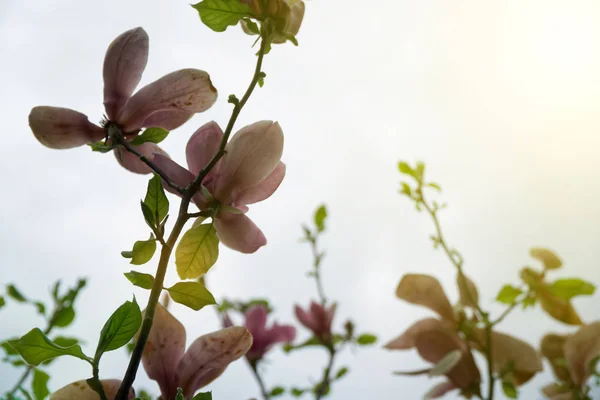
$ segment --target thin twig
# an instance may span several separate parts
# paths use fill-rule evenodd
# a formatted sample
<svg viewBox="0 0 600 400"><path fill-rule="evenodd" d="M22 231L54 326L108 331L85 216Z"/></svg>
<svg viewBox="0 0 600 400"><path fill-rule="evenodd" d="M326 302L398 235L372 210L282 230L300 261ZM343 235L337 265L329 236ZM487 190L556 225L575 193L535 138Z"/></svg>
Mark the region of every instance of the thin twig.
<svg viewBox="0 0 600 400"><path fill-rule="evenodd" d="M336 351L332 343L328 346L329 354L329 359L328 364L325 370L324 370L322 379L315 394L315 400L320 400L323 396L327 394L330 384L331 379L330 377L336 353Z"/></svg>
<svg viewBox="0 0 600 400"><path fill-rule="evenodd" d="M317 287L317 291L321 301L321 303L324 307L327 301L321 279L320 269L322 258L322 253L319 251L317 241L317 235L313 236L311 233L312 238L308 241L311 243L311 248L314 260L313 264L314 268L314 275Z"/></svg>
<svg viewBox="0 0 600 400"><path fill-rule="evenodd" d="M247 360L249 365L258 384L261 392L261 394L264 400L269 400L270 396L267 390L264 382L262 378L262 377L258 371L257 364L257 362L252 362L248 360Z"/></svg>

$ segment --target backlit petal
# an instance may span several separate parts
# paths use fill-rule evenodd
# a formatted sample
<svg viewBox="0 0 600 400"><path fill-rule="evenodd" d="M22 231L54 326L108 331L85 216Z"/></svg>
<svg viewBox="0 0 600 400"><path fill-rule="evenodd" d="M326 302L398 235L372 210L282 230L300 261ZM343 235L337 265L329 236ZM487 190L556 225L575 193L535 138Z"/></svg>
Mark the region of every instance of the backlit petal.
<svg viewBox="0 0 600 400"><path fill-rule="evenodd" d="M71 109L46 106L39 106L32 109L29 116L29 125L36 138L44 145L50 148L59 149L66 149L81 146L89 143L98 141L105 137L103 129L89 122L87 116Z"/></svg>
<svg viewBox="0 0 600 400"><path fill-rule="evenodd" d="M261 230L244 214L220 213L215 220L215 227L220 240L223 244L233 249L243 253L253 253L266 244L267 242L265 237Z"/></svg>
<svg viewBox="0 0 600 400"><path fill-rule="evenodd" d="M397 288L396 293L397 297L410 303L426 307L436 312L443 318L449 321L455 321L455 313L441 285L437 279L429 275L419 274L406 274L401 280Z"/></svg>
<svg viewBox="0 0 600 400"><path fill-rule="evenodd" d="M148 174L152 172L152 169L142 162L139 157L123 148L118 148L114 150L114 152L118 162L125 168L130 171L139 174ZM162 150L156 143L147 142L138 146L134 146L136 150L148 159L152 161L156 154L162 154L168 157L167 153Z"/></svg>

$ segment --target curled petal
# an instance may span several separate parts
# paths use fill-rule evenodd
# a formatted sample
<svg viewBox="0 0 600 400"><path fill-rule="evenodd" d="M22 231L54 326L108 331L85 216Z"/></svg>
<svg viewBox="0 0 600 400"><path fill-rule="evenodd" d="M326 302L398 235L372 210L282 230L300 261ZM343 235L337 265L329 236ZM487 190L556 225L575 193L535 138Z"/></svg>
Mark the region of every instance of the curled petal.
<svg viewBox="0 0 600 400"><path fill-rule="evenodd" d="M460 298L460 303L465 307L471 307L476 308L478 303L479 297L477 288L473 281L464 274L459 272L457 275L457 285L459 290Z"/></svg>
<svg viewBox="0 0 600 400"><path fill-rule="evenodd" d="M206 72L194 69L184 69L166 75L158 80L144 87L129 99L118 116L117 121L127 133L142 128L146 120L153 114L160 111L174 111L196 113L204 111L211 107L217 97L217 91L212 85L209 76Z"/></svg>
<svg viewBox="0 0 600 400"><path fill-rule="evenodd" d="M426 318L415 323L402 334L385 345L384 348L392 350L405 350L413 348L416 346L416 339L421 333L432 330L440 330L442 329L450 333L454 331L452 325L444 321L434 318Z"/></svg>
<svg viewBox="0 0 600 400"><path fill-rule="evenodd" d="M142 162L139 157L123 148L117 148L114 152L118 162L126 169L137 174L147 174L152 173L152 169ZM138 146L134 146L136 150L149 160L152 160L156 154L161 154L168 157L167 153L162 150L156 143L147 142Z"/></svg>
<svg viewBox="0 0 600 400"><path fill-rule="evenodd" d="M444 319L450 321L455 321L455 313L441 285L437 279L429 275L421 274L406 274L401 280L397 288L396 293L397 297L410 303L426 307L436 312Z"/></svg>
<svg viewBox="0 0 600 400"><path fill-rule="evenodd" d="M566 366L559 361L564 361L565 357L564 350L565 343L568 336L555 334L547 334L542 339L540 347L542 355L547 358L550 363L556 377L565 382L571 382L570 373Z"/></svg>
<svg viewBox="0 0 600 400"><path fill-rule="evenodd" d="M297 305L295 305L294 310L295 310L295 314L300 323L312 331L314 331L318 328L316 322L313 317L312 313L307 312Z"/></svg>
<svg viewBox="0 0 600 400"><path fill-rule="evenodd" d="M259 183L269 176L275 169L280 161L283 149L283 133L278 123L269 121L261 121L245 127L236 133L227 146L227 154L223 157L219 175L216 182L215 195L221 202L228 204L241 192Z"/></svg>
<svg viewBox="0 0 600 400"><path fill-rule="evenodd" d="M304 16L305 10L305 5L303 1L296 1L294 5L290 5L290 11L285 23L282 34L276 34L273 39L273 43L284 43L288 40L286 35L292 35L294 36L298 34Z"/></svg>
<svg viewBox="0 0 600 400"><path fill-rule="evenodd" d="M149 39L147 33L140 27L127 31L117 37L108 47L105 57L103 70L104 88L104 104L108 117L112 120L116 118L120 109L124 105L139 83L143 72L147 64L149 48Z"/></svg>
<svg viewBox="0 0 600 400"><path fill-rule="evenodd" d="M244 214L220 213L215 220L215 227L220 240L225 245L233 249L243 253L253 253L266 244L267 242L265 237L261 230Z"/></svg>
<svg viewBox="0 0 600 400"><path fill-rule="evenodd" d="M600 356L600 321L582 326L578 331L567 339L565 343L565 356L567 360L567 365L570 372L573 383L580 387L585 384L592 373L592 361Z"/></svg>
<svg viewBox="0 0 600 400"><path fill-rule="evenodd" d="M270 197L280 185L285 176L286 170L286 165L282 162L279 163L273 172L262 181L259 183L239 193L234 200L234 204L239 205L244 205L256 203L264 200Z"/></svg>
<svg viewBox="0 0 600 400"><path fill-rule="evenodd" d="M177 367L179 372L180 380L180 385L183 389L184 395L189 398L203 385L208 383L207 375L213 370L213 375L209 375L209 378L216 378L214 370L223 370L232 362L238 359L246 353L250 348L252 344L252 336L248 330L242 327L229 327L200 337L193 342Z"/></svg>
<svg viewBox="0 0 600 400"><path fill-rule="evenodd" d="M438 384L428 391L424 398L427 399L434 399L439 398L443 396L449 392L458 388L452 381L446 381Z"/></svg>
<svg viewBox="0 0 600 400"><path fill-rule="evenodd" d="M149 378L155 380L159 385L163 398L170 399L176 396L178 384L177 367L185 352L186 332L184 326L171 314L162 305L158 304L155 312L153 325L146 345L142 357L143 366Z"/></svg>
<svg viewBox="0 0 600 400"><path fill-rule="evenodd" d="M258 336L263 334L266 328L267 318L267 311L265 307L258 305L259 306L254 306L248 310L245 316L246 317L245 324L246 329L248 329L253 336Z"/></svg>
<svg viewBox="0 0 600 400"><path fill-rule="evenodd" d="M91 389L85 380L81 380L72 383L56 391L50 396L50 400L99 400L99 395L92 389ZM112 379L107 380L101 380L101 384L108 399L111 400L115 398L121 383L121 380ZM135 397L132 388L127 399L132 399Z"/></svg>
<svg viewBox="0 0 600 400"><path fill-rule="evenodd" d="M165 110L163 111L158 111L150 115L143 123L143 127L157 127L165 129L169 131L173 130L179 127L189 120L194 114L193 112L182 111L178 110Z"/></svg>
<svg viewBox="0 0 600 400"><path fill-rule="evenodd" d="M29 116L29 125L36 138L44 145L50 148L59 149L64 149L76 147L100 140L105 136L103 129L89 122L87 116L71 109L46 106L39 106L32 109Z"/></svg>
<svg viewBox="0 0 600 400"><path fill-rule="evenodd" d="M290 342L294 340L296 335L296 331L294 327L289 325L280 325L275 322L273 326L268 333L271 343L285 343Z"/></svg>
<svg viewBox="0 0 600 400"><path fill-rule="evenodd" d="M188 167L193 174L197 175L201 169L205 167L217 152L220 144L223 137L223 133L219 125L215 122L211 121L199 128L189 139L186 148L186 155ZM206 182L210 181L218 169L216 165L205 178L203 183L206 187Z"/></svg>

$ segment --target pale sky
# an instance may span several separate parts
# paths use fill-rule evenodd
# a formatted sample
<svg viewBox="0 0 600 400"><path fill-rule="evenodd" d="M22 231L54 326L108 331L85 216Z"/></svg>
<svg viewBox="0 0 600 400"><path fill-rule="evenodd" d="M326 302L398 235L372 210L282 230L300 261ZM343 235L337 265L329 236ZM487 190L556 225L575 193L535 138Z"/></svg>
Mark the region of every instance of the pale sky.
<svg viewBox="0 0 600 400"><path fill-rule="evenodd" d="M348 365L352 373L334 386L332 399L419 399L435 382L422 378L392 376L391 371L421 368L425 365L414 352L388 352L380 347L430 311L400 302L393 294L401 275L410 272L435 274L442 282L454 302L454 271L441 252L432 250L428 235L434 231L431 222L398 193L400 177L395 165L399 159L426 161L430 178L441 183L449 208L441 215L447 239L463 253L467 273L479 284L483 305L497 314L503 309L492 301L503 283L517 283L519 268L534 262L527 256L530 246L554 248L567 266L555 276L580 276L599 285L600 191L600 118L599 2L593 1L398 1L309 0L297 47L277 45L265 61L266 85L255 93L239 118L237 128L262 119L279 120L285 135L286 180L272 198L251 208L249 216L263 229L270 244L251 256L224 249L208 277L216 298L269 297L275 305L278 322L293 322L293 303L306 304L317 296L313 282L304 276L311 263L309 248L298 242L301 222L308 221L315 206L324 201L330 209L323 279L328 296L338 301L337 328L350 316L360 330L378 333L379 345L342 353L337 366ZM91 278L77 305L78 318L65 333L86 340L85 351L93 352L101 326L116 307L135 294L141 305L147 302L147 291L133 287L121 274L133 269L119 253L148 235L138 207L148 180L121 169L110 154L101 155L84 148L65 151L46 149L35 140L27 125L27 113L36 105L66 106L85 113L96 123L102 116L102 61L109 42L124 31L141 25L150 36L150 57L140 87L180 67L207 70L221 97L215 106L172 133L162 145L177 161L183 162L186 139L202 124L212 119L225 125L232 107L226 102L229 93L243 94L255 65L253 41L236 27L218 35L201 24L197 14L185 1L140 0L89 2L70 0L0 0L0 96L5 143L0 168L5 188L0 207L1 283L15 282L28 295L48 300L47 289L57 277L73 283L80 275ZM264 371L268 386L303 386L319 377L326 360L325 352L311 349L288 356L272 351ZM536 309L510 315L500 327L537 347L544 332L570 332L574 329L553 321ZM259 394L246 363L238 360L210 387L216 399L246 400ZM0 312L0 338L22 334L41 322L32 308L12 304ZM189 341L218 327L214 311L207 308L197 313L176 304L171 310L187 327ZM86 363L64 358L52 364L51 390L91 375ZM121 378L127 362L125 351L115 351L102 358L102 378ZM599 319L598 296L574 301L584 321ZM541 399L538 389L552 379L544 372L523 387L522 399ZM0 393L14 384L18 373L0 363ZM141 373L135 386L157 392L157 387ZM153 274L158 259L136 270ZM178 280L172 268L167 283ZM309 337L300 327L298 339Z"/></svg>

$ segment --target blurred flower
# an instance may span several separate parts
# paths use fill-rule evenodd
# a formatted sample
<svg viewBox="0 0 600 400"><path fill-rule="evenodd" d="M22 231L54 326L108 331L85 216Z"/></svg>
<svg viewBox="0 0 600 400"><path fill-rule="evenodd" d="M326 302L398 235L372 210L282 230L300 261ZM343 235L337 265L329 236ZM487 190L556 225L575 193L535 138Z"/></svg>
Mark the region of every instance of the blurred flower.
<svg viewBox="0 0 600 400"><path fill-rule="evenodd" d="M154 322L142 358L143 365L149 377L157 382L160 388L163 399L174 399L177 393L177 388L182 388L185 399L191 399L195 392L221 375L229 364L238 359L248 351L252 344L252 337L246 328L240 327L233 327L227 328L201 336L194 341L185 352L186 334L185 327L162 306L158 303L154 318Z"/></svg>
<svg viewBox="0 0 600 400"><path fill-rule="evenodd" d="M49 400L71 400L75 399L80 400L97 400L99 396L87 383L85 380L80 380L72 383L56 391L51 395ZM108 399L113 400L117 393L121 383L120 380L113 379L109 380L101 380L102 387ZM131 389L128 398L132 399L135 397L133 389Z"/></svg>
<svg viewBox="0 0 600 400"><path fill-rule="evenodd" d="M271 328L267 328L267 311L264 306L260 305L249 309L246 314L245 326L252 335L253 341L252 346L246 354L246 357L251 365L255 366L258 361L262 359L267 352L277 343L287 343L293 341L296 333L294 327L289 325L280 325L275 321ZM226 315L223 322L225 326L232 326L233 324L230 318Z"/></svg>
<svg viewBox="0 0 600 400"><path fill-rule="evenodd" d="M220 209L215 218L215 228L220 240L229 247L244 253L253 253L266 244L266 238L262 232L244 213L248 211L247 205L263 201L272 195L281 183L285 175L285 165L280 161L283 149L283 133L278 123L270 121L260 121L243 128L236 133L226 146L226 154L205 177L202 183L215 199L208 199L200 192L194 197L194 201L201 210L216 205ZM168 176L171 181L182 187L188 186L217 152L224 134L216 122L209 122L198 129L189 139L186 149L186 155L189 171L167 157L159 154L155 155L154 162ZM167 190L179 195L166 184Z"/></svg>
<svg viewBox="0 0 600 400"><path fill-rule="evenodd" d="M305 5L303 1L299 0L268 0L264 1L256 0L239 0L242 2L249 5L255 15L263 19L271 19L274 23L273 37L270 42L279 44L284 43L292 36L297 36L305 13ZM251 29L246 21L242 20L241 23L244 32L251 35L260 34L255 30Z"/></svg>
<svg viewBox="0 0 600 400"><path fill-rule="evenodd" d="M185 69L173 72L142 88L136 94L132 95L140 80L148 58L149 37L142 28L135 28L120 35L111 43L105 55L103 71L104 87L104 104L108 121L102 125L106 126L109 122L119 126L127 138L133 138L142 127L158 127L168 130L173 130L184 123L196 113L208 110L216 100L218 91L213 87L208 73L195 69ZM58 149L66 149L80 146L103 139L106 135L104 129L89 122L87 116L71 109L46 106L39 106L32 109L29 118L29 124L36 138L47 147ZM150 169L134 155L118 150L117 159L127 169L136 173L151 173ZM155 143L144 143L136 149L150 160L154 153L164 153Z"/></svg>
<svg viewBox="0 0 600 400"><path fill-rule="evenodd" d="M312 331L316 337L320 339L324 343L328 343L332 337L331 327L337 305L335 303L327 308L313 301L310 306L309 310L305 311L297 305L295 305L295 313L297 318L304 326Z"/></svg>
<svg viewBox="0 0 600 400"><path fill-rule="evenodd" d="M589 378L594 372L594 368L600 356L600 321L581 326L577 332L571 335L547 334L541 341L541 351L543 355L550 363L558 382L545 386L542 390L545 396L552 400L572 400L579 399L578 395L584 389Z"/></svg>

